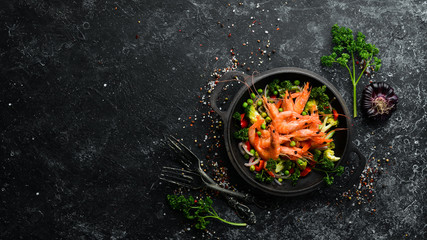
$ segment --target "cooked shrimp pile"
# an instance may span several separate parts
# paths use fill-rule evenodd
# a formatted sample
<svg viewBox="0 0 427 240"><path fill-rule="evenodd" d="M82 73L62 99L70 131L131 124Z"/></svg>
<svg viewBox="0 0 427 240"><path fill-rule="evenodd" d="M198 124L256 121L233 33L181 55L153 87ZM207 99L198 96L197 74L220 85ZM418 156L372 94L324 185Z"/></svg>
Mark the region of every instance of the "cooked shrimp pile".
<svg viewBox="0 0 427 240"><path fill-rule="evenodd" d="M309 109L309 114L302 115L302 113L310 96L310 90L309 83L306 83L300 92L291 93L286 90L283 98L268 99L264 96L260 99L271 121L267 126L266 120L257 115L257 120L249 128L248 132L249 142L263 160L267 161L271 159L276 160L281 156L289 158L291 160L296 160L302 158L309 160L313 160L312 155L309 151L311 149L325 147L333 139L327 139L324 132L320 131L319 126L323 122L320 120L316 104Z"/></svg>

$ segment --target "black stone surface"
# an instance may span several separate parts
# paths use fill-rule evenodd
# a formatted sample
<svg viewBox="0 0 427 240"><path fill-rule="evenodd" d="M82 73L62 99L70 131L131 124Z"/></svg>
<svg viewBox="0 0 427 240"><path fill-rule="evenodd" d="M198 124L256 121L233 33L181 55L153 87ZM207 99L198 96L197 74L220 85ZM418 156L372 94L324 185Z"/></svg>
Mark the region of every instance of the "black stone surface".
<svg viewBox="0 0 427 240"><path fill-rule="evenodd" d="M1 162L0 173L0 239L9 239L262 239L426 239L426 211L426 110L427 2L419 0L362 1L240 1L145 1L39 1L19 0L3 2L0 11L0 73ZM366 177L370 188L356 185L348 195L325 188L297 198L274 199L275 206L263 210L251 205L258 222L245 228L232 227L214 220L205 232L197 230L177 212L168 208L165 195L174 193L178 188L158 180L162 166L177 166L173 153L162 144L163 133L178 136L205 161L205 167L211 172L225 168L229 183L242 191L251 191L236 174L228 162L222 140L219 119L205 103L209 100L208 86L216 79L211 75L216 70L232 66L231 48L239 64L238 70L249 74L277 67L292 66L311 70L330 80L341 92L350 108L352 103L352 86L344 69L321 67L319 58L331 50L330 27L336 23L364 33L368 41L378 46L383 63L382 68L371 80L384 81L393 86L400 98L398 108L389 121L373 125L360 116L354 119L354 143L369 160L367 168L379 171ZM220 197L207 190L214 200L214 205L219 215L231 221L241 221ZM369 79L363 78L357 87L359 95ZM199 191L184 192L188 194L201 195ZM353 193L358 189L364 191L358 196ZM267 51L262 56L259 49Z"/></svg>

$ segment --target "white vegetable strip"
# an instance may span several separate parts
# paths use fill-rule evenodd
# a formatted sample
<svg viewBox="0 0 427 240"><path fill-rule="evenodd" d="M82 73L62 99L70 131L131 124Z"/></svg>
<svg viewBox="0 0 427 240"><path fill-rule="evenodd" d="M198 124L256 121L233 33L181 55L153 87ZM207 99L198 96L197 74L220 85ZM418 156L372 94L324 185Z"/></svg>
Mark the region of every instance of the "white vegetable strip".
<svg viewBox="0 0 427 240"><path fill-rule="evenodd" d="M241 151L242 155L247 154L250 156L254 156L251 152L247 150L246 145L245 143L241 142L239 144L240 149L244 150L243 151L243 152Z"/></svg>
<svg viewBox="0 0 427 240"><path fill-rule="evenodd" d="M242 142L241 142L238 144L239 148L239 149L242 155L244 155L246 153L243 148L244 143Z"/></svg>
<svg viewBox="0 0 427 240"><path fill-rule="evenodd" d="M260 162L260 158L258 158L255 160L254 161L255 157L251 157L248 163L243 164L248 167L254 165L258 164Z"/></svg>
<svg viewBox="0 0 427 240"><path fill-rule="evenodd" d="M278 185L282 185L282 183L277 180L279 179L275 178L274 180L276 184L277 182Z"/></svg>

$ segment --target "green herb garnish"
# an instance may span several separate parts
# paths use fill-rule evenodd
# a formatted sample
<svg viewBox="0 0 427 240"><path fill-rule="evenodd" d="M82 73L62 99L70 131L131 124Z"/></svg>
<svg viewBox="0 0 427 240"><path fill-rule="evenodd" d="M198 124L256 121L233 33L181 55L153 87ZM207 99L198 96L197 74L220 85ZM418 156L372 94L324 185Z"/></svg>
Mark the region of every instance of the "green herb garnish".
<svg viewBox="0 0 427 240"><path fill-rule="evenodd" d="M213 218L234 226L246 226L246 223L240 223L230 222L226 220L219 217L215 210L213 209L212 204L213 202L211 198L207 197L204 199L200 198L196 200L191 195L187 198L181 194L180 196L174 195L167 195L167 199L172 209L181 211L185 216L188 219L192 220L196 220L197 222L195 226L198 229L206 229L206 226L211 222L206 220L208 218Z"/></svg>
<svg viewBox="0 0 427 240"><path fill-rule="evenodd" d="M344 167L343 166L339 166L335 168L335 166L334 162L331 161L325 157L324 157L316 164L316 168L313 168L313 170L320 171L326 173L326 175L323 179L327 185L332 185L333 181L334 181L334 177L329 175L331 173L335 173L337 177L342 175L344 171Z"/></svg>
<svg viewBox="0 0 427 240"><path fill-rule="evenodd" d="M263 169L263 170L255 175L255 179L260 182L265 183L270 183L272 182L274 178L271 176Z"/></svg>
<svg viewBox="0 0 427 240"><path fill-rule="evenodd" d="M315 99L317 102L317 107L319 111L327 114L333 113L329 106L330 105L329 96L325 93L326 89L326 86L324 85L320 87L313 87L311 91L310 96L311 99Z"/></svg>
<svg viewBox="0 0 427 240"><path fill-rule="evenodd" d="M246 142L249 138L248 137L248 128L243 128L238 131L234 132L234 137L237 139L239 139Z"/></svg>
<svg viewBox="0 0 427 240"><path fill-rule="evenodd" d="M355 40L351 29L344 27L340 27L336 24L332 26L331 34L332 32L332 41L335 45L333 48L333 52L329 55L321 56L321 63L325 66L331 67L334 63L338 63L343 67L347 68L353 85L353 103L354 117L357 117L356 85L367 70L372 71L378 71L381 66L381 59L374 56L380 52L373 44L366 43L365 40L366 36L359 32L358 32ZM362 69L360 75L356 76L356 63L361 63ZM352 62L349 63L350 57Z"/></svg>

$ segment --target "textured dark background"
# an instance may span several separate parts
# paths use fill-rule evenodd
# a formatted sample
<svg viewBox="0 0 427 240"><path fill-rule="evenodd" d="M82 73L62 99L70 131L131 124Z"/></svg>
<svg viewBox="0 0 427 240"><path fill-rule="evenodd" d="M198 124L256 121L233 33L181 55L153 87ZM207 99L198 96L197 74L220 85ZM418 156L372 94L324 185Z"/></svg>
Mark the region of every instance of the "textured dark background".
<svg viewBox="0 0 427 240"><path fill-rule="evenodd" d="M425 160L427 156L426 111L427 2L419 0L362 1L240 1L146 1L129 0L125 1L41 1L18 0L3 2L0 11L0 111L1 126L0 209L0 239L187 239L191 238L252 239L426 239L426 189ZM242 228L231 227L214 221L207 232L196 231L189 222L168 207L165 198L178 188L158 180L161 166L174 164L173 155L162 143L164 133L177 135L200 156L211 156L210 163L220 163L215 169L227 169L229 182L247 190L229 164L221 138L221 127L206 103L213 71L232 65L231 48L241 66L237 70L249 73L287 66L301 67L318 73L333 83L343 95L348 107L352 106L352 87L345 70L339 67L326 69L321 67L319 58L331 50L330 27L336 23L364 33L368 41L379 48L384 67L371 80L387 82L393 86L400 98L398 109L389 121L379 124L370 124L361 117L354 119L355 136L353 141L369 160L368 167L379 170L366 197L350 199L341 193L322 189L306 196L279 200L275 208L264 210L251 206L257 217L257 224ZM221 217L234 221L240 220L220 197L214 197L214 206ZM369 81L365 78L358 85L358 95ZM259 48L267 51L261 56Z"/></svg>

